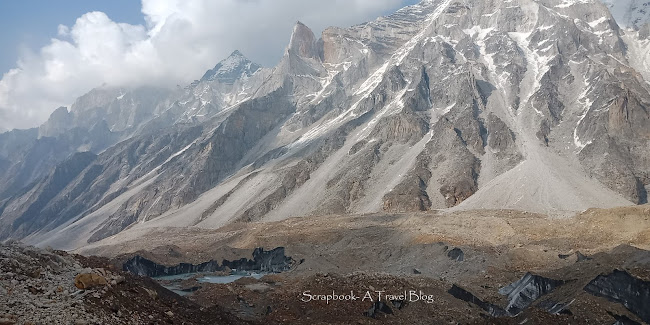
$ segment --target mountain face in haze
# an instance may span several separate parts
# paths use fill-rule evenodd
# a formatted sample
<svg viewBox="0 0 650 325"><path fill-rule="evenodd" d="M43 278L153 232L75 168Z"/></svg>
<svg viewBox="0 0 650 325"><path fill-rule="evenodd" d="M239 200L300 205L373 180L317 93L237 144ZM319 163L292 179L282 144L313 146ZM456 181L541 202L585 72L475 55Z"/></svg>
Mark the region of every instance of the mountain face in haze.
<svg viewBox="0 0 650 325"><path fill-rule="evenodd" d="M645 24L650 23L650 1L646 0L602 0L610 10L610 11L620 26L638 30L644 27Z"/></svg>
<svg viewBox="0 0 650 325"><path fill-rule="evenodd" d="M128 89L105 87L97 88L78 98L69 109L62 107L54 111L48 120L38 128L27 130L15 130L0 134L0 208L2 202L33 182L46 177L55 166L76 152L90 151L97 154L121 141L148 134L179 124L203 121L208 116L251 96L250 92L260 81L248 78L256 72L260 72L258 77L263 79L264 72L260 71L259 66L246 59L240 52L236 51L227 59L218 64L217 67L224 67L235 61L243 64L233 66L231 78L238 74L239 79L227 81L217 80L203 80L181 89L167 89L147 87ZM227 78L225 68L221 68L220 78ZM243 79L247 79L247 85L242 84Z"/></svg>
<svg viewBox="0 0 650 325"><path fill-rule="evenodd" d="M371 22L347 28L327 28L318 39L306 25L297 22L281 62L272 69L261 69L236 52L185 89L97 89L79 99L70 110L61 109L39 130L9 132L0 136L0 172L14 184L0 199L0 238L22 238L31 243L70 249L101 241L122 240L147 229L174 227L218 228L233 222L269 221L314 215L426 211L436 209L516 209L560 216L586 209L647 203L650 182L650 42L641 29L621 29L605 5L591 0L545 0L477 1L427 0ZM69 144L48 154L47 164L27 158L53 146L42 141ZM16 141L23 141L28 149L18 157L13 154ZM13 169L26 173L17 180ZM92 151L88 155L72 154L77 151ZM95 138L91 129L105 135Z"/></svg>

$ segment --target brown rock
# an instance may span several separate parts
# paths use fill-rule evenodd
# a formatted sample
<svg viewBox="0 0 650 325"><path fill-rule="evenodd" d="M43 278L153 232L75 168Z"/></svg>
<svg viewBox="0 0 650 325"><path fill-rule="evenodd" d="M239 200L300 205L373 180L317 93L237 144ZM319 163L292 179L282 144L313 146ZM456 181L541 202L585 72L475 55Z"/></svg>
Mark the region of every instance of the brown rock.
<svg viewBox="0 0 650 325"><path fill-rule="evenodd" d="M29 287L28 285L28 290L31 294L36 295L42 293L43 291L42 289L35 287L31 285Z"/></svg>
<svg viewBox="0 0 650 325"><path fill-rule="evenodd" d="M148 295L153 299L157 299L158 293L154 290L149 289L147 288L143 288Z"/></svg>
<svg viewBox="0 0 650 325"><path fill-rule="evenodd" d="M16 323L14 320L7 318L0 318L0 325L12 325Z"/></svg>
<svg viewBox="0 0 650 325"><path fill-rule="evenodd" d="M104 277L93 273L84 273L76 276L74 284L78 288L84 290L90 289L94 287L107 285L108 283Z"/></svg>
<svg viewBox="0 0 650 325"><path fill-rule="evenodd" d="M42 270L41 268L36 268L28 272L28 276L32 277L33 278L39 278L41 276Z"/></svg>

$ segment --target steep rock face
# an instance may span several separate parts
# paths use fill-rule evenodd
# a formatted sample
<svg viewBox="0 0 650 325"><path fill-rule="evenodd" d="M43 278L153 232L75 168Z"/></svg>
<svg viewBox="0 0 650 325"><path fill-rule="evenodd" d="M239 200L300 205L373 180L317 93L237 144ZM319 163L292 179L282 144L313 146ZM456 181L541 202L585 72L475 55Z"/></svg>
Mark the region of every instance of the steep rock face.
<svg viewBox="0 0 650 325"><path fill-rule="evenodd" d="M71 127L73 120L73 116L66 107L60 107L53 112L50 116L48 120L43 125L39 127L39 136L55 136L64 132Z"/></svg>
<svg viewBox="0 0 650 325"><path fill-rule="evenodd" d="M289 52L293 52L299 56L305 58L316 59L320 57L317 48L317 41L313 31L306 26L302 22L297 22L295 26L289 43L288 50Z"/></svg>
<svg viewBox="0 0 650 325"><path fill-rule="evenodd" d="M264 197L253 205L249 207L238 216L236 220L246 221L244 222L258 221L281 204L291 193L298 189L310 179L311 173L315 171L333 151L340 149L343 143L343 134L336 134L328 138L323 140L319 145L317 150L311 153L309 157L293 166L288 166L283 172L281 179L281 184L272 192Z"/></svg>
<svg viewBox="0 0 650 325"><path fill-rule="evenodd" d="M647 91L637 86L631 89L625 89L616 85L611 85L603 89L603 93L613 97L606 102L601 103L608 113L592 118L600 120L600 124L589 120L591 111L586 112L586 123L591 123L591 132L596 138L593 142L588 144L578 156L584 165L589 166L592 173L610 187L623 194L633 202L643 204L648 202L647 187L650 183L648 174L650 167L645 149L650 142L650 98ZM622 78L626 78L620 71L618 75ZM576 135L581 131L576 128Z"/></svg>

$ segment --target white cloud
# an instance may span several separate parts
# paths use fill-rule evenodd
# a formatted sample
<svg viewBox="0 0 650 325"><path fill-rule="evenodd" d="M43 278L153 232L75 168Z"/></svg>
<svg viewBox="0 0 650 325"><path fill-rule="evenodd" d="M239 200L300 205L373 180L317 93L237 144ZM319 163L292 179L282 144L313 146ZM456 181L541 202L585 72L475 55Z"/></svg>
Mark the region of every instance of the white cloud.
<svg viewBox="0 0 650 325"><path fill-rule="evenodd" d="M327 26L345 26L370 20L386 12L400 7L405 0L193 0L142 0L142 10L147 26L114 22L103 12L89 12L78 18L74 26L58 26L58 36L36 53L27 53L17 63L17 67L4 74L0 84L0 129L35 127L44 121L56 107L69 104L77 97L102 84L117 86L160 85L170 86L187 83L197 78L232 51L238 49L255 61L268 66L274 65L281 56L288 42L293 25L299 19L318 33Z"/></svg>

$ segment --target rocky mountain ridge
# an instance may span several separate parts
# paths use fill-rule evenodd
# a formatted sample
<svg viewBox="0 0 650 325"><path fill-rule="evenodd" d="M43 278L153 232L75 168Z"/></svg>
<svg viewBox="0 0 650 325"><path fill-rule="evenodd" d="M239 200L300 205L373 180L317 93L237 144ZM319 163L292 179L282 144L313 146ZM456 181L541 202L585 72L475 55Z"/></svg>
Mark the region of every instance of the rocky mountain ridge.
<svg viewBox="0 0 650 325"><path fill-rule="evenodd" d="M175 91L98 89L79 99L70 110L59 110L40 130L29 133L33 142L70 135L64 125L91 125L116 138L96 148L97 157L69 157L65 177L58 177L52 166L24 167L28 160L0 161L0 171L20 167L27 175L14 179L16 173L4 173L14 185L0 201L1 238L22 238L31 243L72 249L110 238L125 231L132 234L160 227L187 227L216 228L235 222L272 221L314 215L506 208L563 216L592 207L608 207L646 203L650 180L650 95L649 42L640 31L621 29L605 6L595 1L544 0L476 1L427 0L377 20L348 28L328 28L318 39L306 25L297 22L282 61L272 69L258 69L237 52L206 74L202 80ZM73 147L94 145L94 138ZM1 136L18 137L16 130ZM8 149L10 141L0 141Z"/></svg>

